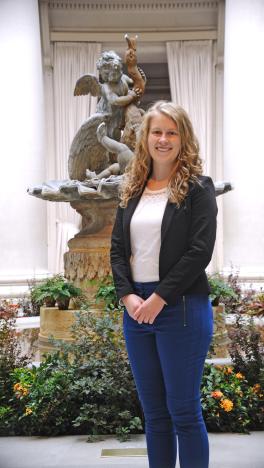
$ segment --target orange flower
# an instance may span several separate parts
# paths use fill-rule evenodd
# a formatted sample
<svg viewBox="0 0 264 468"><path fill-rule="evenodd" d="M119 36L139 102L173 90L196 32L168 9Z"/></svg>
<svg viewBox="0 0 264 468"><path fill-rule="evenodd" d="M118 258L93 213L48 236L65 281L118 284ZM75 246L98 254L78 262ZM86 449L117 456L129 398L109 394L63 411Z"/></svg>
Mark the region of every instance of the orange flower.
<svg viewBox="0 0 264 468"><path fill-rule="evenodd" d="M244 379L244 375L241 373L239 372L234 375L239 379Z"/></svg>
<svg viewBox="0 0 264 468"><path fill-rule="evenodd" d="M29 392L27 388L22 386L20 383L16 383L13 387L14 391L17 395L16 395L19 399L19 397L28 395Z"/></svg>
<svg viewBox="0 0 264 468"><path fill-rule="evenodd" d="M261 389L260 383L259 385L258 383L254 385L253 388L253 392L256 393L260 393Z"/></svg>
<svg viewBox="0 0 264 468"><path fill-rule="evenodd" d="M233 371L231 367L227 367L226 372L228 374L232 374L233 372Z"/></svg>
<svg viewBox="0 0 264 468"><path fill-rule="evenodd" d="M220 401L220 405L224 410L224 411L228 412L232 411L233 407L234 406L232 401L228 399L224 399Z"/></svg>
<svg viewBox="0 0 264 468"><path fill-rule="evenodd" d="M19 391L23 388L22 387L20 383L16 383L13 387L14 391Z"/></svg>
<svg viewBox="0 0 264 468"><path fill-rule="evenodd" d="M218 390L219 391L215 391L211 392L211 396L214 398L220 398L224 395L223 394L222 392Z"/></svg>
<svg viewBox="0 0 264 468"><path fill-rule="evenodd" d="M25 411L25 414L28 415L32 414L32 412L33 412L31 408L27 407Z"/></svg>

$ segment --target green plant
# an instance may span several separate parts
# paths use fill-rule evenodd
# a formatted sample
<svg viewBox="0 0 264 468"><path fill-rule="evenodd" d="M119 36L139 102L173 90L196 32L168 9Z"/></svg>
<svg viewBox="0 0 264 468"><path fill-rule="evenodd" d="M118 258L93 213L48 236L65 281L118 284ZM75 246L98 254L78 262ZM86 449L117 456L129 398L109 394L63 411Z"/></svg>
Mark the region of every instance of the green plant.
<svg viewBox="0 0 264 468"><path fill-rule="evenodd" d="M104 279L104 281L99 283L98 285L98 289L95 298L97 303L98 302L103 301L107 310L111 310L120 309L120 306L119 306L115 288L112 276L109 275L109 276Z"/></svg>
<svg viewBox="0 0 264 468"><path fill-rule="evenodd" d="M118 310L107 310L96 314L79 314L79 321L72 327L78 342L70 346L69 351L74 357L74 362L81 367L89 378L86 382L85 391L82 383L80 388L80 382L76 383L79 393L84 392L91 397L89 403L85 403L81 408L80 416L74 420L74 426L85 429L87 427L89 434L94 435L98 434L115 433L122 438L127 437L129 433L142 430L142 423L139 419L142 415L129 365L122 332L122 313Z"/></svg>
<svg viewBox="0 0 264 468"><path fill-rule="evenodd" d="M31 288L31 296L34 302L43 305L44 303L48 307L54 307L56 302L59 309L68 309L69 303L71 298L77 297L81 297L83 294L81 289L77 287L72 283L65 280L65 278L61 275L55 275L54 277L46 279L45 281L40 284L36 286Z"/></svg>
<svg viewBox="0 0 264 468"><path fill-rule="evenodd" d="M261 293L257 293L252 296L251 301L250 301L247 303L246 312L248 315L255 316L264 317L264 294L262 291Z"/></svg>
<svg viewBox="0 0 264 468"><path fill-rule="evenodd" d="M206 365L204 370L203 379L201 390L201 398L204 417L208 431L227 432L236 432L247 433L251 430L256 429L261 429L264 419L263 407L264 395L264 390L260 383L256 383L251 386L243 374L234 370L232 366L218 366Z"/></svg>
<svg viewBox="0 0 264 468"><path fill-rule="evenodd" d="M116 303L116 297L111 285L111 278L108 278L106 286L101 285L98 292L104 299L106 305L105 310L91 313L86 309L78 313L76 322L73 327L74 343L63 346L62 350L46 357L39 367L27 368L28 359L22 359L16 346L16 336L9 321L8 332L0 333L0 345L5 334L6 351L1 351L1 357L8 355L7 348L11 346L10 360L0 362L3 382L3 366L5 383L4 397L0 398L0 435L38 435L87 434L89 441L97 440L98 435L115 434L122 440L126 440L130 434L142 431L143 419L128 361L122 330L122 311L111 306ZM233 340L240 351L232 356L233 365L229 367L206 366L201 389L203 411L208 430L244 432L263 427L263 393L264 379L261 343L259 337L254 329L245 335L240 323Z"/></svg>
<svg viewBox="0 0 264 468"><path fill-rule="evenodd" d="M23 354L17 338L17 334L15 328L15 318L12 309L6 309L5 316L2 310L0 321L0 405L3 401L7 402L10 395L10 386L9 377L11 372L17 367L22 367L28 364L31 356Z"/></svg>
<svg viewBox="0 0 264 468"><path fill-rule="evenodd" d="M8 402L2 407L2 419L0 418L0 434L33 435L88 434L90 439L98 435L111 434L116 433L119 438L124 439L128 438L130 433L142 431L142 415L125 350L121 324L121 315L119 311L110 311L106 310L99 313L80 312L73 328L76 342L69 345L65 345L62 351L47 356L38 368L27 369L23 368L15 369L9 376L9 386L12 392Z"/></svg>
<svg viewBox="0 0 264 468"><path fill-rule="evenodd" d="M229 331L230 344L229 347L229 352L234 365L235 370L240 371L245 375L248 382L252 385L255 383L260 381L261 374L263 374L264 366L263 344L261 341L261 334L257 329L252 318L248 319L243 316L237 316L235 324Z"/></svg>
<svg viewBox="0 0 264 468"><path fill-rule="evenodd" d="M5 308L1 307L0 326L0 435L8 429L8 433L13 434L13 429L15 426L17 419L17 415L15 409L15 405L12 405L13 389L11 375L15 368L27 366L32 356L21 353L23 352L17 338L17 334L15 328L15 323L14 310L7 305L6 304Z"/></svg>
<svg viewBox="0 0 264 468"><path fill-rule="evenodd" d="M213 306L218 306L220 301L223 299L229 299L236 300L238 297L236 293L232 287L218 274L213 274L215 275L210 275L208 278L209 283L211 292L210 293L210 298Z"/></svg>

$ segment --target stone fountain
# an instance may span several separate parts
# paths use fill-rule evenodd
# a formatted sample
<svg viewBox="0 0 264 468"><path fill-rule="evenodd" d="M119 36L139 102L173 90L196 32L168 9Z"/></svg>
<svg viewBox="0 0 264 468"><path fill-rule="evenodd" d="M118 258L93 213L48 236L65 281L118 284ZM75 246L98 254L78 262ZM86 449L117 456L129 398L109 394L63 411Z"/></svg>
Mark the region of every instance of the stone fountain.
<svg viewBox="0 0 264 468"><path fill-rule="evenodd" d="M85 121L75 136L71 145L68 164L69 180L52 180L28 189L30 195L46 200L56 202L67 202L82 216L82 226L80 232L68 242L69 251L64 254L65 277L84 289L89 299L93 298L95 286L91 285L91 280L98 280L102 279L111 273L109 257L110 239L112 227L118 202L118 190L126 165L133 156L137 132L139 128L144 112L139 106L141 97L144 93L146 85L146 77L143 71L137 66L136 43L136 38L129 38L126 34L127 48L124 61L127 65L128 75L124 74L122 70L122 59L113 51L104 52L98 60L99 80L89 73L78 80L75 87L74 95L85 95L89 94L99 97L96 112ZM216 196L226 192L232 188L230 183L220 182L215 184Z"/></svg>

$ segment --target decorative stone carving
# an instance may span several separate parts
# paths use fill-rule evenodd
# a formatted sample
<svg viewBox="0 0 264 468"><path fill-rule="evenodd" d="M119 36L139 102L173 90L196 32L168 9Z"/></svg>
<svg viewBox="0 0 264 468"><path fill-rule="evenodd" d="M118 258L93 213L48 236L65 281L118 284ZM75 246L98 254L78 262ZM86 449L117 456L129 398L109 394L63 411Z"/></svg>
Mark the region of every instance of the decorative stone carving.
<svg viewBox="0 0 264 468"><path fill-rule="evenodd" d="M82 216L82 226L81 231L77 234L76 238L84 237L89 234L99 233L104 227L108 225L112 225L114 220L117 207L117 200L107 200L99 199L97 200L77 201L71 202L71 206Z"/></svg>
<svg viewBox="0 0 264 468"><path fill-rule="evenodd" d="M101 280L111 274L110 258L109 255L112 226L108 224L99 232L83 236L79 234L68 242L69 251L64 254L64 261L65 275L67 279L73 282L84 290L88 298L92 302L94 302L94 295L98 287L96 283L97 280Z"/></svg>
<svg viewBox="0 0 264 468"><path fill-rule="evenodd" d="M197 9L202 9L217 8L218 4L218 0L202 0L198 1L188 0L183 1L171 0L170 1L164 0L133 0L128 1L120 0L98 0L89 1L81 0L41 0L41 2L48 2L50 9L85 10L112 10L116 11L121 10L135 10L140 9L141 11L148 10L146 11L155 10L171 10L180 9L189 10L195 7Z"/></svg>
<svg viewBox="0 0 264 468"><path fill-rule="evenodd" d="M214 325L214 333L211 347L212 351L213 357L218 358L225 358L229 357L228 348L228 344L230 343L230 339L229 339L225 321L225 308L224 304L220 304L217 306L213 307Z"/></svg>

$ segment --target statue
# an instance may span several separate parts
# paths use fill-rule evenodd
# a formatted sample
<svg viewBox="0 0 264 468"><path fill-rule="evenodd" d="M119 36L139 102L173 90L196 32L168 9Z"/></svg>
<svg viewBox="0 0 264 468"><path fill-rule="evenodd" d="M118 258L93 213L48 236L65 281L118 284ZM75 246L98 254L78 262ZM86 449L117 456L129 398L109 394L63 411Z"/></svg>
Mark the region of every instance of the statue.
<svg viewBox="0 0 264 468"><path fill-rule="evenodd" d="M96 110L96 114L92 115L81 127L74 138L70 150L68 167L70 178L82 181L86 178L86 169L88 168L92 171L104 170L109 162L108 152L105 149L99 142L96 136L96 130L101 123L105 122L105 130L107 135L115 140L119 141L121 136L121 129L124 128L124 109L130 104L138 100L143 91L138 88L129 89L134 85L134 81L122 72L122 62L120 57L113 51L104 52L98 61L97 66L102 83L102 85L94 75L85 75L78 80L75 87L74 95L85 95L90 93L94 96L100 97Z"/></svg>

